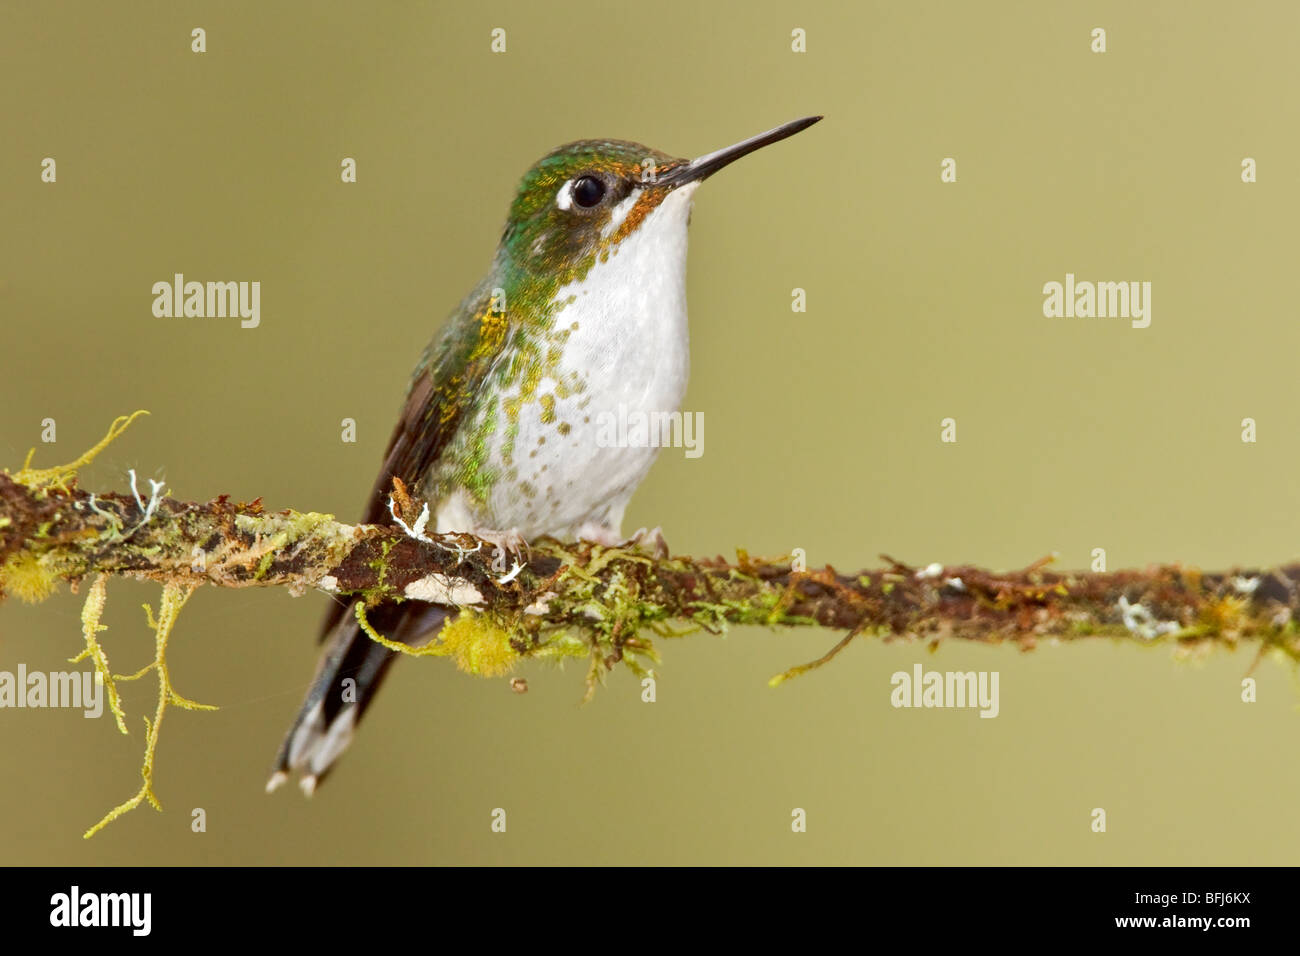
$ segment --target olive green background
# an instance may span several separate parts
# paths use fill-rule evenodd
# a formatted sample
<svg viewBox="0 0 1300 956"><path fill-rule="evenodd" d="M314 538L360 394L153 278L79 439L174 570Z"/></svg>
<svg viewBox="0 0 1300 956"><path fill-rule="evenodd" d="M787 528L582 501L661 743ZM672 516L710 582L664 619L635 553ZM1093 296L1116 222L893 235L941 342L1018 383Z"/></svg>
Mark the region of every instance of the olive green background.
<svg viewBox="0 0 1300 956"><path fill-rule="evenodd" d="M489 262L517 177L543 152L569 139L615 136L694 156L806 113L826 121L727 170L696 195L689 274L693 372L686 408L706 415L704 457L665 452L633 502L625 528L661 524L675 552L783 554L803 547L812 565L874 566L878 556L1014 568L1055 550L1063 567L1084 567L1102 546L1112 568L1175 560L1207 569L1296 557L1300 412L1295 403L1295 211L1300 188L1294 45L1300 9L1288 3L666 3L569 3L7 3L0 7L0 464L16 467L52 416L59 440L37 448L37 464L73 459L121 412L152 410L82 476L85 487L124 490L129 467L193 500L220 494L353 517L370 485L418 351ZM1300 689L1285 666L1260 663L1258 704L1239 701L1252 648L1189 665L1125 642L1012 649L857 642L833 666L774 691L767 677L826 651L835 634L747 629L667 643L654 705L624 671L582 708L582 667L525 666L526 696L432 660L400 662L348 755L315 798L261 792L271 758L311 676L322 597L207 588L194 595L174 637L171 665L179 691L222 710L166 715L155 782L166 812L139 809L87 843L81 831L134 791L153 681L128 687L131 737L73 711L0 711L0 863L1211 863L1295 863ZM41 606L0 606L0 669L61 669L79 646L79 601L65 589ZM1001 672L1001 715L892 709L889 676L914 664ZM1041 286L1071 271L1082 279L1152 281L1153 324L1142 331L1119 319L1044 319ZM150 286L172 277L262 282L262 327L243 331L234 320L153 318ZM140 604L158 599L151 585L111 582L104 640L117 671L145 664L152 648ZM342 157L358 159L359 183L339 183ZM1258 159L1259 183L1241 184L1242 157ZM489 31L507 29L508 53L489 53ZM958 183L940 184L939 162L956 157ZM1089 52L1094 26L1107 28L1109 53ZM39 182L44 156L58 160L58 184ZM939 442L940 420L957 419L957 444ZM1108 833L1090 832L1092 807L1108 810ZM190 53L192 27L207 29L207 53ZM1258 420L1258 444L1239 440L1245 416ZM792 28L807 30L807 54L790 52ZM793 807L808 811L808 833L791 833ZM791 313L792 288L807 289L808 312ZM508 832L489 831L494 807L507 809ZM344 417L358 421L356 444L339 440ZM207 811L207 832L190 832L194 807Z"/></svg>

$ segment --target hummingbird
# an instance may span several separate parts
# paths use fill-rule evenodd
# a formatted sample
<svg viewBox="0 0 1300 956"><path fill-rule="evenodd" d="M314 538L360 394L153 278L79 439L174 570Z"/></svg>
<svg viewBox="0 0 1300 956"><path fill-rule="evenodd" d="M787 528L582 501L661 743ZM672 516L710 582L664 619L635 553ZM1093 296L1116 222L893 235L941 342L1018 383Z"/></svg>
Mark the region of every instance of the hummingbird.
<svg viewBox="0 0 1300 956"><path fill-rule="evenodd" d="M689 345L685 281L688 226L694 192L705 179L736 160L812 126L821 116L801 118L695 159L678 158L627 140L583 140L558 147L540 159L521 179L488 274L459 305L422 354L412 373L403 408L363 514L364 524L389 523L396 515L388 500L396 477L429 506L438 533L467 532L515 553L528 540L539 536L625 545L620 526L630 498L653 464L658 447L611 447L596 438L599 416L629 410L647 415L678 412L688 383ZM267 789L272 791L297 771L302 791L310 796L348 745L396 654L361 631L349 604L334 602L320 627L324 649L308 693L280 748ZM416 647L432 639L454 608L420 602L382 603L368 610L368 623L390 639ZM648 537L661 546L657 528Z"/></svg>

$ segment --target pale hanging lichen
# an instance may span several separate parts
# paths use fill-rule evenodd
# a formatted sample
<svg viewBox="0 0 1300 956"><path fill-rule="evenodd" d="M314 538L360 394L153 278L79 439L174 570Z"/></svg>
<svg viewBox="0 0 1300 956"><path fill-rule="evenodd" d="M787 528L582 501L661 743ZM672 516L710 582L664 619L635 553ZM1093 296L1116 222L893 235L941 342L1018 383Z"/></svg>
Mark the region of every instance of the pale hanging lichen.
<svg viewBox="0 0 1300 956"><path fill-rule="evenodd" d="M102 684L120 733L129 734L117 682L135 679L154 669L159 677L159 693L153 721L145 716L146 738L141 788L134 797L117 806L83 834L88 839L108 824L146 800L157 809L162 809L153 789L153 772L160 725L168 703L187 709L213 710L217 708L184 698L173 689L166 663L166 648L180 611L198 584L169 582L164 585L156 621L151 608L145 605L148 624L155 632L155 656L152 662L133 675L113 675L106 652L96 635L107 628L101 622L107 595L107 574L100 573L92 580L83 603L81 619L85 648L69 662L76 663L89 659L95 668L96 680ZM51 595L65 571L58 550L37 555L26 549L19 549L0 566L0 579L5 591L29 602L38 602ZM43 499L56 491L68 496L79 469L88 465L138 417L149 413L140 409L133 414L116 418L103 438L97 444L70 463L39 470L30 467L36 448L30 450L22 468L9 477ZM112 540L121 539L121 523L116 515L97 508L92 494L88 506L97 513L112 519L102 537ZM153 515L160 486L156 483L147 509L141 501L141 526ZM34 536L37 541L45 537L59 517L57 511L53 520L38 527Z"/></svg>
<svg viewBox="0 0 1300 956"><path fill-rule="evenodd" d="M144 605L148 626L155 631L155 659L133 675L113 675L117 681L135 680L153 669L158 675L158 696L153 720L143 717L146 727L146 742L141 774L143 781L140 790L132 797L110 810L101 820L86 831L82 837L88 839L116 819L147 801L155 809L161 811L162 806L153 789L154 765L160 727L168 705L173 704L184 709L195 710L216 710L214 706L201 704L177 694L172 685L166 661L167 644L180 612L196 588L192 586L170 583L164 586L156 621L150 605Z"/></svg>
<svg viewBox="0 0 1300 956"><path fill-rule="evenodd" d="M206 709L174 692L165 662L166 641L189 594L204 582L226 587L286 585L294 595L314 589L355 600L358 622L372 639L403 655L450 657L463 672L489 677L508 673L524 658L588 661L585 699L619 663L644 679L660 661L652 637L675 637L701 630L720 636L736 625L827 628L847 634L827 655L771 679L775 686L829 662L858 636L926 641L931 649L953 640L1014 644L1027 651L1039 643L1100 636L1171 646L1183 657L1258 639L1260 653L1300 662L1300 562L1272 568L1203 573L1173 565L1112 572L1053 572L1041 561L1017 571L995 572L969 565L912 567L886 557L886 568L848 575L831 567L810 571L786 558L756 561L740 550L734 563L718 558L651 556L638 548L536 539L508 572L492 555L491 542L466 534L424 534L427 518L402 528L339 524L326 514L264 511L260 501L233 503L225 495L205 503L167 498L156 481L146 502L132 481L131 495L86 492L76 486L75 475L142 413L116 419L103 441L69 465L33 470L30 455L19 473L0 472L0 600L9 592L31 602L51 595L61 579L76 588L91 579L81 616L85 647L75 660L92 660L121 732L127 730L116 682L158 671L160 699L147 729L141 790L85 833L88 837L144 801L160 808L152 783L160 721L168 705ZM157 618L146 608L155 633L155 660L131 676L112 675L99 634L110 574L156 581L165 587ZM411 648L379 634L366 619L366 607L407 599L465 608L428 644ZM1162 624L1149 635L1142 624Z"/></svg>
<svg viewBox="0 0 1300 956"><path fill-rule="evenodd" d="M96 638L97 632L108 629L100 623L106 599L107 575L99 574L92 583L86 597L81 614L83 633L86 644L85 649L75 657L69 659L69 663L78 663L90 657L95 667L97 680L104 686L111 711L122 734L128 734L124 713L113 675L110 669L106 653Z"/></svg>

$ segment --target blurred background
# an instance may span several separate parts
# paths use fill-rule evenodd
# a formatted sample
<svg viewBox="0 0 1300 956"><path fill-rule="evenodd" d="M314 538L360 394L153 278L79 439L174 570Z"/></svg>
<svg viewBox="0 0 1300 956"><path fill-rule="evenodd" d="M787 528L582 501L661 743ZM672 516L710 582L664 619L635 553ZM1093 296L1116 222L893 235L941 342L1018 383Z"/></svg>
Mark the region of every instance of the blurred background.
<svg viewBox="0 0 1300 956"><path fill-rule="evenodd" d="M1300 8L1284 3L711 3L665 0L652 10L584 3L7 4L0 8L0 466L67 462L95 442L116 414L151 410L81 476L85 488L124 491L129 467L191 500L224 494L353 519L371 485L415 359L445 316L487 268L518 176L550 147L581 137L625 138L691 157L810 112L825 122L712 178L696 196L689 271L693 373L686 408L707 418L703 457L667 449L630 507L625 529L661 524L675 553L780 555L803 547L812 566L875 567L882 551L903 560L1019 567L1055 550L1061 567L1086 567L1101 546L1112 569L1173 560L1208 569L1297 558L1295 358L1294 215L1300 190L1294 47ZM273 755L312 675L323 597L203 588L191 599L171 643L176 689L220 711L167 713L155 777L165 813L140 808L87 842L81 832L136 789L153 677L124 687L131 737L73 710L0 710L0 863L274 864L495 863L1294 864L1300 688L1287 667L1261 663L1257 704L1239 700L1254 648L1188 665L1125 642L1016 649L856 642L829 667L772 691L767 677L826 652L837 634L749 629L664 643L656 704L622 671L583 708L581 667L524 666L525 696L436 660L400 661L349 753L314 799L262 790ZM79 600L65 589L40 606L0 606L0 670L59 670L80 649ZM1001 714L891 708L889 676L918 662L931 669L1000 671ZM1082 279L1152 282L1152 323L1043 317L1043 285L1070 272ZM262 321L154 318L151 286L179 272L195 280L260 280ZM156 586L111 581L103 638L115 671L133 671L152 657L141 603L158 601ZM340 183L342 158L357 159L358 183ZM1242 158L1258 160L1258 183L1241 183ZM40 182L42 158L57 159L57 184ZM1106 808L1108 833L1090 831L1092 808ZM1258 421L1258 443L1241 442L1242 418ZM944 157L957 160L957 183L939 182ZM57 420L57 443L39 443L44 418ZM957 444L938 440L946 417L957 420ZM1107 30L1107 53L1090 52L1094 27ZM808 812L807 833L790 832L794 807ZM342 419L356 419L357 442L340 441ZM508 811L506 834L489 829L496 807ZM206 30L206 53L190 52L193 28ZM495 27L506 29L506 53L489 51ZM793 288L806 289L807 312L791 312ZM793 29L806 30L806 53L791 52ZM193 809L206 811L207 832L191 832Z"/></svg>

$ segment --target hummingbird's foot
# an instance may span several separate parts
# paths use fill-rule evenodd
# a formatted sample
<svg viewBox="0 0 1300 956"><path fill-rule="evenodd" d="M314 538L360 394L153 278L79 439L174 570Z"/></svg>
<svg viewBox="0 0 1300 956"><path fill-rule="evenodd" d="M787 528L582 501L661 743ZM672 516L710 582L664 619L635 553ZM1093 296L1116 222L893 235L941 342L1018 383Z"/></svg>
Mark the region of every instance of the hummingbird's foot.
<svg viewBox="0 0 1300 956"><path fill-rule="evenodd" d="M508 572L504 578L498 579L498 583L504 584L514 579L524 567L531 555L526 540L516 527L505 531L490 529L475 528L472 534L494 546L493 563L493 570ZM506 567L508 558L511 567Z"/></svg>
<svg viewBox="0 0 1300 956"><path fill-rule="evenodd" d="M475 536L484 540L513 557L528 553L528 545L526 540L516 527L505 531L485 528L475 528L472 532Z"/></svg>
<svg viewBox="0 0 1300 956"><path fill-rule="evenodd" d="M579 527L575 536L578 540L595 543L607 548L614 548L621 547L627 543L617 529L606 524L589 523Z"/></svg>
<svg viewBox="0 0 1300 956"><path fill-rule="evenodd" d="M644 528L638 529L625 544L634 546L650 552L659 560L669 558L669 548L660 526L648 530Z"/></svg>
<svg viewBox="0 0 1300 956"><path fill-rule="evenodd" d="M617 530L606 526L593 526L581 527L577 536L581 540L592 542L607 548L624 548L633 547L651 552L658 559L669 557L668 547L661 528L657 526L651 530L641 528L630 537L625 539Z"/></svg>

